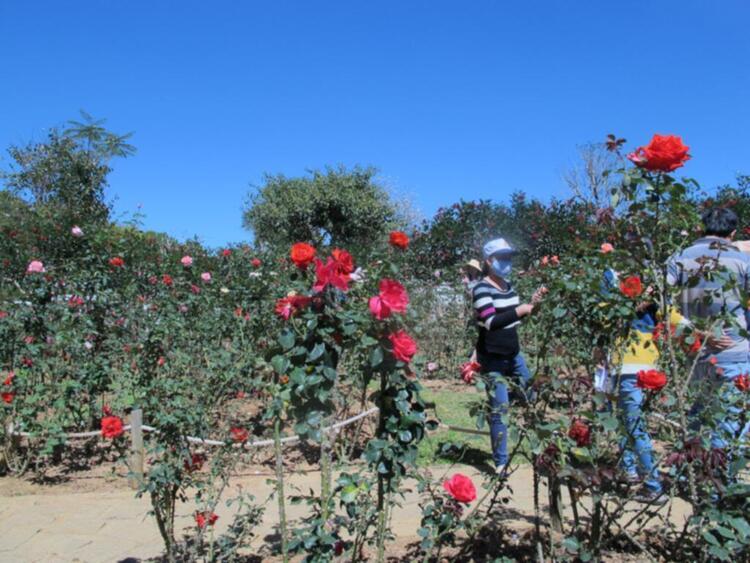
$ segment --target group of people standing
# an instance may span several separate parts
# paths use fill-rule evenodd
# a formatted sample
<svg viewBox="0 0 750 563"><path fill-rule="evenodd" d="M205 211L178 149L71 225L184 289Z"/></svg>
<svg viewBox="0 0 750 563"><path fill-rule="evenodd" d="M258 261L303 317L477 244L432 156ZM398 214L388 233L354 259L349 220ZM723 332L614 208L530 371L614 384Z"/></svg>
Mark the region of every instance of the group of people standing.
<svg viewBox="0 0 750 563"><path fill-rule="evenodd" d="M734 379L750 373L750 348L747 329L750 325L747 298L750 293L750 258L734 241L739 219L731 209L715 208L703 213L703 236L670 258L666 265L667 282L676 289L676 298L670 310L670 324L693 335L701 343L692 383L702 388L690 412L691 430L700 431L707 414L713 416L712 402L721 401L728 406L710 424L711 446L724 449L731 438L742 438L750 427L737 407L734 394L741 392ZM506 240L498 237L483 246L483 264L474 261L466 266L478 333L474 357L490 383L488 390L491 407L490 423L493 457L498 475L506 472L508 461L507 432L503 417L508 408L509 396L505 381L513 382L524 400L529 398L531 377L521 352L517 328L543 299L547 290L540 287L528 303L522 303L511 282L513 256L517 253ZM650 503L665 501L648 431L642 410L643 392L636 384L639 372L657 369L659 349L653 341L658 321L658 307L647 297L636 305L636 314L626 338L614 344L601 368L612 383L622 430L620 465L626 481L641 487L634 499ZM604 275L604 293L617 286L618 273L609 269ZM713 328L702 332L692 325L697 321L702 325L712 324ZM708 263L713 264L712 275L705 270Z"/></svg>

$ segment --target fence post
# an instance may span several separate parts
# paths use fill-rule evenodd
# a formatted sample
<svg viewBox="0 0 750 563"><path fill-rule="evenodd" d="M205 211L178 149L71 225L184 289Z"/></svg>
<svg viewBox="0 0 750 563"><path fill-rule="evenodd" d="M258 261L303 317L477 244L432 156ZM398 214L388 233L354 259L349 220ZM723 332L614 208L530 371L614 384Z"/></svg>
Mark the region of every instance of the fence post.
<svg viewBox="0 0 750 563"><path fill-rule="evenodd" d="M142 422L143 416L142 409L134 409L131 413L130 419L131 429L130 482L131 488L137 489L142 481L144 476L144 451Z"/></svg>

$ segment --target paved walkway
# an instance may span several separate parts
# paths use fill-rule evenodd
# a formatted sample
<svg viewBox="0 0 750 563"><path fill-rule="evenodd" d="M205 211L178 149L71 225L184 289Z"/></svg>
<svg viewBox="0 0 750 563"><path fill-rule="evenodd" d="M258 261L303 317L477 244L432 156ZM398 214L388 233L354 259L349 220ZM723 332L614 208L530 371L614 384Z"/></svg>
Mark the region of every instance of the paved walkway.
<svg viewBox="0 0 750 563"><path fill-rule="evenodd" d="M26 494L0 497L0 562L114 562L158 556L162 551L163 545L153 517L147 515L151 505L146 497L137 500L129 489L110 490L103 480L102 491ZM513 490L512 506L518 518L519 526L529 526L524 520L533 516L532 472L530 468L522 467L511 476L510 485ZM394 514L393 533L403 538L415 538L421 515L416 491L411 491ZM238 477L230 484L252 492L261 503L273 492L267 475ZM273 533L277 520L276 501L269 502L256 541L261 542L263 537ZM302 491L319 488L319 472L292 475L290 483ZM193 525L193 506L180 504L176 521L176 533ZM223 504L216 509L219 516L217 531L221 531L231 521L232 511ZM289 519L298 518L306 513L307 506L287 504ZM475 483L481 483L481 478L473 468L463 467L455 469L475 478ZM435 468L435 476L440 477L445 468ZM678 507L678 518L684 514L684 507ZM542 498L546 498L546 492L542 490Z"/></svg>

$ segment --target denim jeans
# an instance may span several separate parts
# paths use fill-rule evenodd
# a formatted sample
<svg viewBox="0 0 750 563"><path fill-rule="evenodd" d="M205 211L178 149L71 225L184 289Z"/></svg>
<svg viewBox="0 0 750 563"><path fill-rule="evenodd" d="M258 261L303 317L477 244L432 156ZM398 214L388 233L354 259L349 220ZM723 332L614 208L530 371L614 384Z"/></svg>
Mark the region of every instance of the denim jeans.
<svg viewBox="0 0 750 563"><path fill-rule="evenodd" d="M496 358L479 356L478 360L481 365L485 378L491 409L489 418L493 460L497 466L502 466L508 463L507 440L507 429L502 417L508 412L509 394L506 384L501 381L500 376L511 381L515 380L519 387L525 401L526 393L531 376L522 355L518 354L512 359L503 360Z"/></svg>
<svg viewBox="0 0 750 563"><path fill-rule="evenodd" d="M657 469L653 459L651 439L648 433L645 417L642 411L643 393L636 385L637 378L636 374L622 374L619 379L618 398L618 408L625 435L620 444L622 451L621 465L624 471L630 474L637 474L644 478L644 486L653 492L661 492L661 486L657 474Z"/></svg>
<svg viewBox="0 0 750 563"><path fill-rule="evenodd" d="M702 361L697 364L693 377L693 383L699 386L696 401L693 405L689 414L691 431L699 432L704 425L708 424L711 428L711 447L724 449L734 440L740 441L750 431L750 421L743 422L743 410L736 405L743 392L735 387L734 380L738 375L750 373L750 362L718 363L714 365ZM732 453L728 450L727 454L731 460Z"/></svg>

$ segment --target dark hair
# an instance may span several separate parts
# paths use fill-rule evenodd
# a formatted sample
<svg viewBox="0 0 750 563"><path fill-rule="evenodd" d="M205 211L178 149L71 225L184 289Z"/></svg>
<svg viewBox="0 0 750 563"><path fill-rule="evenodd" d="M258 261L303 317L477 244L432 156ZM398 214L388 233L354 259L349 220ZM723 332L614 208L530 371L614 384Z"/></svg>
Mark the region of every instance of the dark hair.
<svg viewBox="0 0 750 563"><path fill-rule="evenodd" d="M738 225L738 218L735 212L730 209L721 207L716 207L704 211L701 218L704 225L704 234L711 236L726 237L730 236L732 232L736 230Z"/></svg>

